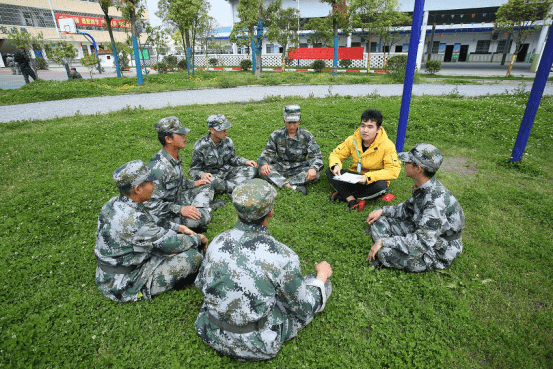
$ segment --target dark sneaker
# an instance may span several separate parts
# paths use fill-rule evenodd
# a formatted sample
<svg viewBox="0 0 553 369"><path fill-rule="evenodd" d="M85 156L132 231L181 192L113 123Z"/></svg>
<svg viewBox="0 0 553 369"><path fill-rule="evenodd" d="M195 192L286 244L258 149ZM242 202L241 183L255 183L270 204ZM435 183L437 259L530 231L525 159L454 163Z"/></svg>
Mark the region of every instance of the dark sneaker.
<svg viewBox="0 0 553 369"><path fill-rule="evenodd" d="M216 200L212 202L211 201L210 207L212 210L213 211L214 211L223 206L226 204L226 201L222 200Z"/></svg>
<svg viewBox="0 0 553 369"><path fill-rule="evenodd" d="M205 225L194 228L190 228L192 231L198 234L202 234L207 232L207 227Z"/></svg>
<svg viewBox="0 0 553 369"><path fill-rule="evenodd" d="M350 212L356 210L357 212L361 212L363 209L365 205L365 201L363 200L353 200L348 203L348 207Z"/></svg>
<svg viewBox="0 0 553 369"><path fill-rule="evenodd" d="M331 195L330 200L331 201L338 201L342 200L342 198L340 194L338 193L340 192L335 192Z"/></svg>
<svg viewBox="0 0 553 369"><path fill-rule="evenodd" d="M306 187L302 185L298 185L296 188L296 190L300 192L304 195L307 195L307 191Z"/></svg>

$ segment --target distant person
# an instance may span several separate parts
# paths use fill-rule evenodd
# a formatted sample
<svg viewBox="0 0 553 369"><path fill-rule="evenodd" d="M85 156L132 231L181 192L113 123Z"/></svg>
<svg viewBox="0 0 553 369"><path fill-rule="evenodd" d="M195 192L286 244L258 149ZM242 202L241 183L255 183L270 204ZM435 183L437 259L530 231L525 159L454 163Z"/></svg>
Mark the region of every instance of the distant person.
<svg viewBox="0 0 553 369"><path fill-rule="evenodd" d="M241 361L254 361L270 359L278 354L284 342L293 338L313 320L315 313L322 312L332 289L330 278L333 272L326 260L315 264L316 275L303 276L299 259L292 249L279 242L269 234L268 225L273 213L274 200L277 194L275 189L264 180L258 178L244 182L235 189L232 196L239 220L234 228L216 236L207 251L195 283L204 295L203 304L195 324L196 330L204 342L222 354Z"/></svg>
<svg viewBox="0 0 553 369"><path fill-rule="evenodd" d="M335 192L331 196L331 201L347 201L349 211L355 210L361 211L365 204L365 200L375 198L386 193L390 180L397 178L401 170L401 167L394 144L389 139L382 125L383 118L380 111L373 109L368 109L362 113L359 128L331 153L329 159L329 166L325 173ZM350 173L362 176L358 183L350 183L333 178L343 173ZM348 170L342 169L342 162L349 157L353 157L353 163Z"/></svg>
<svg viewBox="0 0 553 369"><path fill-rule="evenodd" d="M70 79L81 79L83 78L81 74L78 72L77 72L76 68L71 68L70 73Z"/></svg>
<svg viewBox="0 0 553 369"><path fill-rule="evenodd" d="M12 72L12 75L14 75L18 74L17 67L16 69L16 64L14 60L14 55L12 54L7 54L7 58L6 59L7 63L10 68Z"/></svg>
<svg viewBox="0 0 553 369"><path fill-rule="evenodd" d="M405 163L406 176L412 179L414 183L412 196L406 202L393 206L386 206L370 213L366 222L371 225L371 233L374 243L367 257L367 261L375 261L374 265L400 269L412 272L421 272L433 269L443 269L450 265L453 261L462 251L462 240L461 233L465 226L463 209L454 195L434 177L441 164L443 159L441 152L431 144L418 144L410 152L403 152L399 154L399 159Z"/></svg>
<svg viewBox="0 0 553 369"><path fill-rule="evenodd" d="M26 84L30 83L29 76L33 78L33 81L36 81L38 78L35 72L32 68L30 63L31 61L24 48L20 48L14 55L14 60L18 65L22 75L23 75Z"/></svg>
<svg viewBox="0 0 553 369"><path fill-rule="evenodd" d="M232 125L223 114L214 114L208 117L207 122L209 133L201 138L194 144L190 168L188 173L192 178L205 180L212 184L217 193L226 193L231 194L236 186L248 179L254 178L257 174L257 162L236 155L233 140L227 136L228 130Z"/></svg>
<svg viewBox="0 0 553 369"><path fill-rule="evenodd" d="M158 138L163 147L150 160L147 164L156 177L155 181L156 187L150 200L146 202L145 206L154 217L159 225L175 230L179 229L180 225L184 225L199 233L203 233L207 230L206 226L212 219L211 211L221 206L224 202L213 203L214 190L207 180L202 179L195 181L185 178L181 158L179 152L186 147L186 139L189 128L183 127L179 119L174 116L161 118L155 125Z"/></svg>
<svg viewBox="0 0 553 369"><path fill-rule="evenodd" d="M153 181L154 177L149 168L139 159L120 166L112 175L121 195L112 198L103 206L98 218L98 225L96 234L95 255L97 260L96 277L96 285L105 296L117 302L126 302L145 298L149 300L154 296L171 289L179 282L197 271L203 258L202 254L209 241L205 236L195 234L183 225L179 227L178 232L158 226L142 204L150 198L155 186Z"/></svg>
<svg viewBox="0 0 553 369"><path fill-rule="evenodd" d="M307 190L305 185L319 180L321 171L324 167L320 148L312 134L304 128L299 127L301 119L301 110L299 105L289 105L284 107L283 112L285 126L271 133L266 146L258 160L260 177L274 184L281 189L287 187L307 195Z"/></svg>

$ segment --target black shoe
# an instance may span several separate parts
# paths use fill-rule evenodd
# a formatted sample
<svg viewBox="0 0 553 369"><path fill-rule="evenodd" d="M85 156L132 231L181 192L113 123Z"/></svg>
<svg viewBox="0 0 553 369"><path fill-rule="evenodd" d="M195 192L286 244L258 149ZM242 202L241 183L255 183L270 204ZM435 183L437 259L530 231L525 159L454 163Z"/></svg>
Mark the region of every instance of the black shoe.
<svg viewBox="0 0 553 369"><path fill-rule="evenodd" d="M348 210L351 212L357 209L359 202L355 199L348 202Z"/></svg>
<svg viewBox="0 0 553 369"><path fill-rule="evenodd" d="M330 198L330 201L338 201L342 200L342 198L339 192L337 192L337 191L333 193Z"/></svg>
<svg viewBox="0 0 553 369"><path fill-rule="evenodd" d="M300 192L304 195L307 195L307 191L306 187L302 185L298 185L297 187L296 185L296 190Z"/></svg>
<svg viewBox="0 0 553 369"><path fill-rule="evenodd" d="M192 231L198 234L202 234L207 232L207 227L204 225L201 226L193 228L190 228Z"/></svg>
<svg viewBox="0 0 553 369"><path fill-rule="evenodd" d="M223 206L226 204L226 201L222 200L216 200L212 202L211 201L210 207L212 210L213 211L214 211Z"/></svg>

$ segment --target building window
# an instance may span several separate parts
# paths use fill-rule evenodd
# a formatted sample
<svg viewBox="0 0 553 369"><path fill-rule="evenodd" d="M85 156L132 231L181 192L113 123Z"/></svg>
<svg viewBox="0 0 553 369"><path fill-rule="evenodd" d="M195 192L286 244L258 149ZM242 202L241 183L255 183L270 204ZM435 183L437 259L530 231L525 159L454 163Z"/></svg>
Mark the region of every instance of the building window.
<svg viewBox="0 0 553 369"><path fill-rule="evenodd" d="M439 52L440 41L433 41L432 48L432 49L431 53L434 54L438 54Z"/></svg>
<svg viewBox="0 0 553 369"><path fill-rule="evenodd" d="M371 42L370 45L370 52L377 52L377 43L375 42Z"/></svg>
<svg viewBox="0 0 553 369"><path fill-rule="evenodd" d="M361 44L361 42L351 42L351 47L359 47L363 46Z"/></svg>
<svg viewBox="0 0 553 369"><path fill-rule="evenodd" d="M27 26L33 26L32 16L30 12L22 12L26 27Z"/></svg>
<svg viewBox="0 0 553 369"><path fill-rule="evenodd" d="M272 53L273 53L274 49L274 45L272 44L266 44L266 52L267 54Z"/></svg>
<svg viewBox="0 0 553 369"><path fill-rule="evenodd" d="M395 53L401 53L402 51L402 45L396 45L395 48Z"/></svg>
<svg viewBox="0 0 553 369"><path fill-rule="evenodd" d="M306 43L300 43L300 48L308 48L308 44Z"/></svg>
<svg viewBox="0 0 553 369"><path fill-rule="evenodd" d="M476 50L475 54L484 54L489 52L490 42L490 40L479 40L477 41Z"/></svg>
<svg viewBox="0 0 553 369"><path fill-rule="evenodd" d="M505 53L510 51L512 45L512 41L511 39L508 49L506 46L506 40L500 40L498 43L496 52L499 53Z"/></svg>

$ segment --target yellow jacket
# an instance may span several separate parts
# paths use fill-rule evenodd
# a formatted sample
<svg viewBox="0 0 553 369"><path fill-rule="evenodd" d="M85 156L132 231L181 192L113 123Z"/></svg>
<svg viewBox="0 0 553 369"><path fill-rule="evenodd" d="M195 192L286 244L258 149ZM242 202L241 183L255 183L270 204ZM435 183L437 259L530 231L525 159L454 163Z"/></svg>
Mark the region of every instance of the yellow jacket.
<svg viewBox="0 0 553 369"><path fill-rule="evenodd" d="M357 147L361 156L362 172L367 178L367 184L381 180L386 180L389 186L390 180L397 178L401 170L401 165L396 152L395 146L389 139L383 127L381 127L370 147L363 153L362 141L359 129L355 131L354 135L350 136L342 143L336 147L330 155L329 160L329 167L331 168L337 164L342 168L342 162L350 156L353 158L353 163L350 167L350 171L357 172L357 165L359 158L353 141L357 142Z"/></svg>

